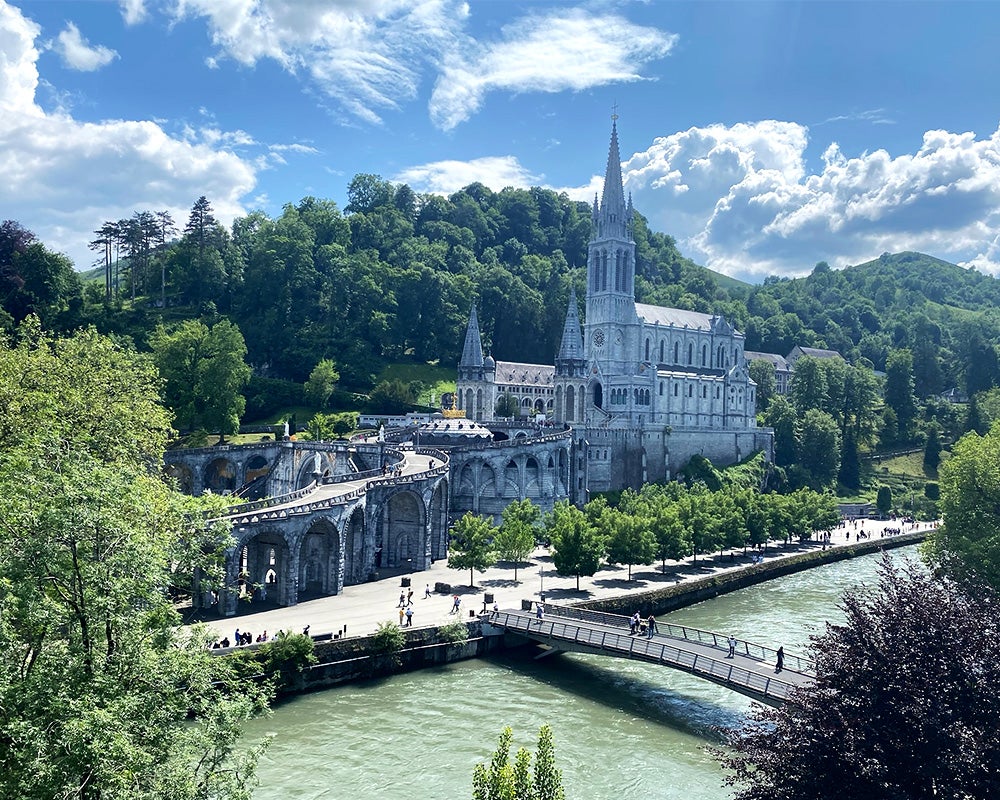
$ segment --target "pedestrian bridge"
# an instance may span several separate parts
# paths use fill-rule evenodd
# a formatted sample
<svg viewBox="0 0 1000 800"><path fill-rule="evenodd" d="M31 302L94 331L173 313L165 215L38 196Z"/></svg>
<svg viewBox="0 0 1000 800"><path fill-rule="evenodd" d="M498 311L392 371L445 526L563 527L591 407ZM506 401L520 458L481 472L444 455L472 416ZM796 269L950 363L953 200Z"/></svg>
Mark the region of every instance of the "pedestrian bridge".
<svg viewBox="0 0 1000 800"><path fill-rule="evenodd" d="M812 661L784 652L784 668L779 674L775 672L777 652L769 647L738 639L734 658L728 658L727 635L659 622L653 635L629 634L629 617L546 603L544 617L540 620L530 611L502 610L488 617L487 622L505 632L528 638L542 645L551 653L579 652L645 661L676 669L713 682L770 705L778 706L787 701L795 689L811 684L815 677L815 667Z"/></svg>

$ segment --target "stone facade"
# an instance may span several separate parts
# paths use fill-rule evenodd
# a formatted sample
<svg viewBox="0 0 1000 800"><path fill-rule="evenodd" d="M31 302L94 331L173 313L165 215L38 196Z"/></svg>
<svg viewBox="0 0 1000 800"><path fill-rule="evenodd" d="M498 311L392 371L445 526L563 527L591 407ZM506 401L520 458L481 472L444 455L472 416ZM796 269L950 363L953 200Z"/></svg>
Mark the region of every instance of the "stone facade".
<svg viewBox="0 0 1000 800"><path fill-rule="evenodd" d="M574 429L569 491L581 503L589 492L640 486L645 481L669 478L698 453L721 465L733 463L760 450L773 455L773 432L756 427L756 386L749 376L743 335L721 316L635 303L635 245L632 234L633 206L624 196L616 125L613 124L602 199L594 198L592 237L588 247L587 288L582 336L576 294L570 296L562 341L554 366L516 365L521 375L552 375L551 413L547 395L539 395L551 420L570 425ZM490 422L501 385L514 388L523 403L533 382L501 382L502 374L493 358L483 358L476 313L472 311L458 373L460 407L469 418Z"/></svg>

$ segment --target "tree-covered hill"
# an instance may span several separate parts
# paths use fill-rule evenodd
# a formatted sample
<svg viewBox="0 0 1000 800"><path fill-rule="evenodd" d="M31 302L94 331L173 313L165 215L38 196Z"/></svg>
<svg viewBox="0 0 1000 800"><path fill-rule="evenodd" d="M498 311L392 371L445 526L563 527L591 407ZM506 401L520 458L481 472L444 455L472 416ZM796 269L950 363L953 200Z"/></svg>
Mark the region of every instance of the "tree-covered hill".
<svg viewBox="0 0 1000 800"><path fill-rule="evenodd" d="M76 276L59 278L69 264L51 257L16 223L4 227L4 323L7 328L33 309L55 330L92 322L102 331L129 336L143 349L157 324L199 318L211 324L224 316L241 328L255 374L303 382L319 360L333 359L347 388L366 391L385 363L407 360L456 364L470 306L476 302L487 349L498 359L550 363L558 346L571 284L583 304L591 207L541 188L492 190L474 183L448 197L415 194L409 187L362 174L350 181L347 208L311 196L286 206L275 219L257 210L226 228L215 220L209 199L198 198L182 231L165 212L138 211L128 220L94 222L99 281L81 285ZM884 370L893 351L910 350L917 394L925 397L957 384L974 392L1000 383L996 348L1000 340L1000 284L995 279L919 253L886 254L873 261L836 271L821 261L807 277L752 286L715 274L684 257L669 234L651 231L640 213L633 224L637 250L637 300L725 315L747 334L747 349L787 354L796 344L840 350L851 361Z"/></svg>

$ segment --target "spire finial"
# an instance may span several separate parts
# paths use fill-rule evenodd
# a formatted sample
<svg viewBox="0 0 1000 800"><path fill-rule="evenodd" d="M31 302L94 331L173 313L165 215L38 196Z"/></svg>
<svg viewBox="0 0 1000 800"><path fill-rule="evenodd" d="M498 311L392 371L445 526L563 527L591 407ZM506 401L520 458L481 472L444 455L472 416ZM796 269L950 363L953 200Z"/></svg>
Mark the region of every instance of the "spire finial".
<svg viewBox="0 0 1000 800"><path fill-rule="evenodd" d="M618 116L617 112L618 106L617 102L614 102L612 108L612 117L611 117L613 122L617 120Z"/></svg>

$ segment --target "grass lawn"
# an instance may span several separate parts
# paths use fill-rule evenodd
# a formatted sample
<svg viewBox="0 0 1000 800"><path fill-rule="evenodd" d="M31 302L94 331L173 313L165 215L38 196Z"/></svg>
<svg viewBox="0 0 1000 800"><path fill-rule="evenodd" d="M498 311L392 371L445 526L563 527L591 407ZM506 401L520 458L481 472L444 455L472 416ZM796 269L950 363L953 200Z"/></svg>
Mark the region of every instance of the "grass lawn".
<svg viewBox="0 0 1000 800"><path fill-rule="evenodd" d="M401 362L387 365L379 375L376 381L391 380L400 380L406 383L420 381L425 387L419 396L417 401L420 405L440 407L441 395L446 392L455 392L457 372L455 367L424 363Z"/></svg>

